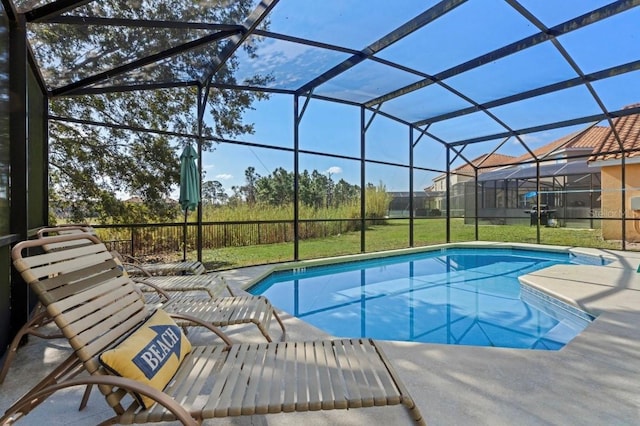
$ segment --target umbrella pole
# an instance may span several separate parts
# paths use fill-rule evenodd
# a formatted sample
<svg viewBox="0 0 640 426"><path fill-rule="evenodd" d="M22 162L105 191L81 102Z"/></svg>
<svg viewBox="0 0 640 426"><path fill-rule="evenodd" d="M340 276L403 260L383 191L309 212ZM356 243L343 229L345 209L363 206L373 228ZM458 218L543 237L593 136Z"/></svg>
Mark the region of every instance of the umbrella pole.
<svg viewBox="0 0 640 426"><path fill-rule="evenodd" d="M186 261L187 243L187 225L188 209L189 208L185 209L185 218L183 228L183 261Z"/></svg>

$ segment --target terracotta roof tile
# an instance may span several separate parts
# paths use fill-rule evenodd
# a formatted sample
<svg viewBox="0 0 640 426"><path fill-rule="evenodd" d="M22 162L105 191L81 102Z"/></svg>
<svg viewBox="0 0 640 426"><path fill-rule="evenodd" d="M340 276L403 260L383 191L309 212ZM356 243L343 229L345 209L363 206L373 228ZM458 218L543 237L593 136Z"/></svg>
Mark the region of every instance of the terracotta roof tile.
<svg viewBox="0 0 640 426"><path fill-rule="evenodd" d="M613 119L613 125L622 141L623 147L625 151L631 151L626 153L626 158L636 157L640 157L640 151L633 151L640 149L640 114L635 114ZM612 130L607 127L607 132L601 140L599 145L594 149L593 154L588 161L600 161L620 159L622 156L619 145ZM626 107L624 109L636 108L640 107L640 104L634 104Z"/></svg>
<svg viewBox="0 0 640 426"><path fill-rule="evenodd" d="M484 154L472 160L471 163L475 166L481 166L482 168L481 172L484 172L498 168L506 165L515 163L515 157L508 155L493 153L495 154ZM475 168L471 165L466 163L465 164L451 171L454 173L467 174L473 174Z"/></svg>
<svg viewBox="0 0 640 426"><path fill-rule="evenodd" d="M583 130L570 134L532 151L538 158L555 151L560 152L566 149L585 148L592 148L592 155L588 161L617 159L621 158L620 149L613 132L609 126L594 126L585 131ZM628 151L639 150L627 153L627 157L640 157L640 113L613 119L613 125L623 143L624 149ZM515 159L516 163L533 159L529 153L525 154ZM622 109L640 108L640 103L626 106Z"/></svg>
<svg viewBox="0 0 640 426"><path fill-rule="evenodd" d="M559 152L566 149L573 148L595 148L600 145L603 139L609 131L609 127L595 126L586 130L582 130L572 133L534 150L532 150L535 156L539 158L555 151ZM534 159L529 153L525 153L516 159L516 162L522 162Z"/></svg>

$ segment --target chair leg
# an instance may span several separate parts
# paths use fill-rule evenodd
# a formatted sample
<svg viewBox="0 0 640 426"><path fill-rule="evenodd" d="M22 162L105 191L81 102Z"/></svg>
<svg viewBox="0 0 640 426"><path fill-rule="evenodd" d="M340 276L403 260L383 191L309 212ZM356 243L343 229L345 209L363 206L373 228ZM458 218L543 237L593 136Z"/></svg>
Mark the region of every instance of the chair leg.
<svg viewBox="0 0 640 426"><path fill-rule="evenodd" d="M282 330L281 341L285 341L286 333L285 327L281 319L275 310L274 308L273 313L273 314L280 326Z"/></svg>
<svg viewBox="0 0 640 426"><path fill-rule="evenodd" d="M88 384L83 395L79 408L79 411L82 411L87 406L90 395L92 389L92 385Z"/></svg>
<svg viewBox="0 0 640 426"><path fill-rule="evenodd" d="M258 328L265 338L266 338L267 342L271 343L272 341L267 329L259 322L257 321L252 321Z"/></svg>
<svg viewBox="0 0 640 426"><path fill-rule="evenodd" d="M31 334L41 337L47 337L36 331L39 327L50 322L46 311L40 311L34 315L31 319L20 328L7 350L5 359L3 363L2 368L0 371L0 384L3 382L8 372L9 368L15 357L18 349L24 336Z"/></svg>
<svg viewBox="0 0 640 426"><path fill-rule="evenodd" d="M279 324L282 330L282 333L280 341L285 341L286 332L285 327L282 321L273 307L271 307L272 314L275 318ZM258 321L253 321L254 323L259 329L268 342L273 342L268 331L264 324L263 324ZM265 299L265 303L269 303L269 302Z"/></svg>
<svg viewBox="0 0 640 426"><path fill-rule="evenodd" d="M84 370L82 365L76 357L75 353L71 353L71 355L58 366L35 386L23 396L8 409L5 414L9 412L14 407L24 404L24 403L33 399L33 395L43 389L52 384L57 383L64 379L66 377L74 377ZM35 408L41 401L39 402L34 402L30 409Z"/></svg>
<svg viewBox="0 0 640 426"><path fill-rule="evenodd" d="M264 303L266 303L269 307L270 305L271 312L280 326L282 331L282 333L280 341L285 341L286 333L285 326L283 322L273 306L271 306L271 303L266 297L262 296L257 296L263 299Z"/></svg>

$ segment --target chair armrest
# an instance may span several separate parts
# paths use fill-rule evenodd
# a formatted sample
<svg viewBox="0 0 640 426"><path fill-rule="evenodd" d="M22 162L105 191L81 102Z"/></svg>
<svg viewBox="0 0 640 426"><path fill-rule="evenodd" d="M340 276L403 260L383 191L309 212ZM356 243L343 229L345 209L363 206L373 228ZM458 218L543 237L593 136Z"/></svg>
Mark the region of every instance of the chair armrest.
<svg viewBox="0 0 640 426"><path fill-rule="evenodd" d="M140 271L146 276L150 277L153 276L148 270L141 266L134 263L129 262L121 261L123 267L130 267Z"/></svg>
<svg viewBox="0 0 640 426"><path fill-rule="evenodd" d="M167 312L168 315L173 318L185 320L198 325L206 328L211 331L223 340L227 346L228 350L233 343L226 333L225 333L220 329L203 320L193 316L184 314L171 312Z"/></svg>
<svg viewBox="0 0 640 426"><path fill-rule="evenodd" d="M142 285L147 286L151 288L157 293L164 298L165 298L165 302L171 300L171 296L160 287L155 284L139 279L132 277L132 281L138 285Z"/></svg>

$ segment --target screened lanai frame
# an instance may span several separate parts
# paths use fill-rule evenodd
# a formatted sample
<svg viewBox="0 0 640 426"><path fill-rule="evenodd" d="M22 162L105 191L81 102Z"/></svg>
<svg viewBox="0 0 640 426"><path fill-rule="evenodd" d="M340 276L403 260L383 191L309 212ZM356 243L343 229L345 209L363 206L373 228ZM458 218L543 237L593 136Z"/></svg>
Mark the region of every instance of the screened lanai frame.
<svg viewBox="0 0 640 426"><path fill-rule="evenodd" d="M296 33L279 32L277 24L265 31L262 23L280 13L303 19L296 2L289 0L254 1L252 10L240 22L212 22L133 19L115 7L126 2L106 1L13 1L24 23L35 61L39 65L49 98L181 87L198 87L198 128L202 129L209 90L242 90L291 95L294 114L293 146L289 148L265 146L255 142L231 140L199 134L176 134L181 137L281 150L293 153L294 177L299 176L299 156L319 152L300 148L298 130L308 104L317 100L341 103L360 109L361 156L336 156L360 163L362 192L368 182L364 172L367 164L377 164L408 169L408 193L414 193L413 171L442 172L449 178L456 164L467 163L478 173L482 169L467 152L472 145L500 140L487 151L497 152L509 141L518 144L538 166L545 159L536 155L526 135L601 122L612 127L621 157L623 190L626 149L612 122L617 118L640 113L640 106L611 108L595 86L620 76L637 75L640 70L640 57L634 56L597 68L584 59L584 51L572 56L565 45L576 46L575 34L626 15L637 16L639 1L614 1L568 2L560 14L551 3L511 0L486 2L451 0L409 6L404 21L392 24L366 43L364 35L353 40L336 41L331 31L323 31L321 37L313 38L314 29L303 27ZM136 58L116 67L65 70L43 64L37 42L37 30L42 26L53 29L67 27L115 30L144 28L190 35L170 47L148 44L149 50L141 50ZM480 54L468 58L456 51L450 52L450 64L442 67L445 58L428 69L415 66L412 57L421 53L406 46L413 42L436 56L435 46L420 44L419 34L436 35L444 26L456 24L455 16L462 8L494 8L512 21L502 28L511 30L500 45L492 36ZM282 79L283 69L271 69L274 77L268 84L260 85L216 80L217 73L231 57L237 59L241 69L251 66L252 59L243 54L242 45L256 38L282 45L304 47L306 60L322 71L313 74L303 67L295 68L294 78ZM570 96L578 90L593 102L578 115L564 114L558 122L543 117L515 125L502 118L501 110L546 96ZM372 159L366 155L367 131L377 117L385 117L407 126L408 164ZM202 49L214 43L223 44L219 54L195 78L189 75L170 81L145 81L145 75L158 76L154 71L170 65L177 56ZM446 159L441 169L423 167L415 157L414 148L425 143L442 145L446 150ZM503 64L516 59L534 51L533 60L547 59L543 71L519 68L526 80L505 78L509 68ZM298 259L299 204L297 191L294 195L294 259ZM463 122L471 130L463 137L456 137L446 123ZM491 121L493 132L474 135L474 123ZM72 117L49 116L49 120L62 120L88 125L102 124ZM414 205L411 198L408 245L413 246ZM367 9L357 2L351 2L356 14L366 23ZM626 235L625 200L621 198L622 235ZM329 1L319 9L326 12L337 6L338 2ZM158 129L140 129L109 123L133 131L163 132ZM450 212L447 207L446 241L450 241ZM487 72L504 77L496 82L487 81ZM419 102L436 97L444 106ZM103 5L103 15L92 14L94 5ZM360 219L364 230L365 213L363 193ZM336 22L331 28L344 28L353 22ZM198 2L192 7L207 8L210 2ZM546 70L556 73L549 80L543 78ZM361 251L365 251L365 231L361 235ZM326 22L340 20L334 15L327 15ZM489 14L485 17L494 24L497 19ZM476 240L478 236L478 220L476 216ZM559 112L549 104L550 112ZM198 223L202 222L200 209Z"/></svg>
<svg viewBox="0 0 640 426"><path fill-rule="evenodd" d="M409 191L413 192L412 170L438 171L449 174L456 161L466 163L479 170L464 150L470 145L499 139L514 140L536 161L540 161L525 139L529 134L573 126L587 125L601 121L611 126L615 118L640 113L640 107L610 110L594 87L599 81L640 71L640 59L584 72L559 39L626 13L637 13L638 1L586 2L593 10L582 4L567 3L568 16L555 16L550 5L546 7L523 1L492 2L491 6L527 23L528 27L514 33L527 35L469 59L429 73L393 59L404 55L395 47L434 27L445 26L458 9L478 6L478 2L454 0L428 3L416 7L415 14L363 48L348 40L341 45L331 41L331 35L318 39L306 38L307 29L301 29L299 35L261 29L263 21L276 13L295 13L296 3L282 0L254 2L254 10L241 22L203 22L135 19L127 18L116 9L120 2L78 1L14 1L18 12L24 15L27 32L37 36L39 26L50 28L75 27L130 29L143 28L192 35L164 50L149 41L149 51L139 51L139 56L117 67L68 71L52 67L58 73L50 76L51 67L43 66L36 42L31 45L36 62L40 63L49 98L127 91L193 86L198 88L198 120L203 121L209 89L248 90L291 95L296 113L294 136L294 175L298 176L297 155L307 153L298 147L297 128L309 102L317 99L348 104L362 109L361 129L364 152L366 130L378 115L395 120L411 129L407 142L412 147L429 142L446 146L448 160L441 170L418 167L412 157L409 165L359 158L352 160L409 168ZM311 76L302 71L294 82L277 79L282 69L274 68L274 81L266 85L251 85L216 81L216 74L230 57L241 56L241 45L256 37L288 45L303 46L309 52L330 56L332 62L322 63L323 71ZM507 96L489 98L484 92L471 97L474 72L482 79L482 69L489 67L500 76L500 63L542 47L556 52L551 70L564 76L569 68L576 76L537 86L516 78L516 83L528 89ZM526 127L513 127L493 111L499 108L538 97L562 92L575 88L586 89L599 108L599 112ZM144 69L169 65L174 57L212 43L226 43L220 54L195 78L167 81L144 81ZM444 138L436 129L442 122L480 115L503 131L456 139ZM429 96L435 93L443 94L453 106L442 111L422 111L402 105L402 100L420 94ZM379 84L380 69L386 77L385 87L367 88L371 90L366 96L347 85L346 90L335 91L358 76L371 77ZM91 15L93 5L103 5L109 16ZM49 117L53 119L75 121L86 124L98 124L67 117ZM616 133L623 163L625 147ZM179 135L203 139L204 135ZM196 7L207 7L207 2L200 2ZM365 85L368 79L360 77L359 82ZM158 129L130 129L154 132ZM367 182L363 173L361 188ZM411 232L408 244L414 245ZM294 257L298 258L296 243ZM467 88L464 92L455 87ZM232 143L219 138L212 139Z"/></svg>

